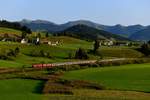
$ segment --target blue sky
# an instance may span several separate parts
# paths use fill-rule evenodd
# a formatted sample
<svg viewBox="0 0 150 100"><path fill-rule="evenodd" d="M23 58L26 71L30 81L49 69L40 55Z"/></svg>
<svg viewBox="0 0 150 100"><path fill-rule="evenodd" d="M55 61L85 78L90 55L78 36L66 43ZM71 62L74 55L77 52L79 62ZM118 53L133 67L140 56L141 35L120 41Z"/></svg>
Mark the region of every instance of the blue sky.
<svg viewBox="0 0 150 100"><path fill-rule="evenodd" d="M150 25L150 0L0 0L0 17L1 19L5 19L13 21L20 20L25 18L34 20L35 19L42 19L52 21L59 24L64 23L68 21L79 20L79 19L90 20L101 24L112 25L117 24L128 25L139 24L146 25Z"/></svg>

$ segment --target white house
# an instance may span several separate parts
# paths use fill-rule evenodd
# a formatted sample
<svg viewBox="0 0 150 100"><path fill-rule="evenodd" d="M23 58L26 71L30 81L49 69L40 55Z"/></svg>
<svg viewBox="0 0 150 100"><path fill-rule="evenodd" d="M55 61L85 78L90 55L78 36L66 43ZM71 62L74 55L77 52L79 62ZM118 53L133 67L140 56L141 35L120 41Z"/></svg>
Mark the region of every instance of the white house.
<svg viewBox="0 0 150 100"><path fill-rule="evenodd" d="M23 44L27 44L29 42L25 39L22 39L21 42Z"/></svg>
<svg viewBox="0 0 150 100"><path fill-rule="evenodd" d="M60 43L58 41L54 42L49 41L48 44L49 45L54 46L56 46Z"/></svg>

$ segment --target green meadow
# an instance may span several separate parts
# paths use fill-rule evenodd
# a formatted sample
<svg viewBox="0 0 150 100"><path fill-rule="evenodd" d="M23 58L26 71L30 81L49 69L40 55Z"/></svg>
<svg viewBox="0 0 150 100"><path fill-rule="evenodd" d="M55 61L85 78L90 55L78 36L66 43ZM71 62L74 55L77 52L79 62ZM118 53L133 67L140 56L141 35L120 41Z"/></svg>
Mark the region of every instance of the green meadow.
<svg viewBox="0 0 150 100"><path fill-rule="evenodd" d="M7 50L7 51L11 49L13 50L18 47L20 49L20 53L17 56L7 60L1 60L0 67L21 67L23 66L30 67L33 65L31 64L40 63L47 63L58 62L71 61L75 61L75 59L70 59L69 57L70 53L72 57L73 58L77 49L81 47L85 49L88 52L93 49L93 43L82 40L66 37L50 37L49 39L50 41L54 41L58 40L61 41L59 45L57 46L51 46L44 44L37 46L32 44L28 45L29 44L24 44L9 42L0 42L0 55L5 53L4 52ZM143 55L143 54L133 48L125 47L100 47L99 52L100 55L104 57L102 58L116 58L120 57L131 58L135 58L142 57ZM49 57L42 57L37 55L42 51L45 52L49 54ZM89 54L90 59L100 59L100 56L98 55L94 55L89 53L88 56Z"/></svg>
<svg viewBox="0 0 150 100"><path fill-rule="evenodd" d="M100 68L92 68L81 70L66 72L63 77L63 78L67 79L80 80L85 80L97 82L97 83L102 84L108 89L117 90L124 90L137 91L150 92L150 72L149 74L150 68L150 64L137 64L133 65L128 65L116 66Z"/></svg>
<svg viewBox="0 0 150 100"><path fill-rule="evenodd" d="M8 33L6 34L11 34L20 35L21 33L21 31L9 28L0 27L0 35L3 34Z"/></svg>
<svg viewBox="0 0 150 100"><path fill-rule="evenodd" d="M0 99L3 100L42 100L43 97L42 96L39 92L40 88L42 88L42 83L43 83L42 81L32 80L16 79L11 79L9 80L0 80Z"/></svg>

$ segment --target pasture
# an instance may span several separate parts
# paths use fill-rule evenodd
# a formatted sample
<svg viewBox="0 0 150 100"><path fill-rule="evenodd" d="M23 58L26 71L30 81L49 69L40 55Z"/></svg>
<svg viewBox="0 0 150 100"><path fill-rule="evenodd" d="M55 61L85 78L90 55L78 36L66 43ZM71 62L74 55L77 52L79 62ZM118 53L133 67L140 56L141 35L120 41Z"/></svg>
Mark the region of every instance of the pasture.
<svg viewBox="0 0 150 100"><path fill-rule="evenodd" d="M0 93L0 99L3 100L42 100L42 95L39 93L41 88L42 88L42 81L31 80L17 79L11 79L9 80L0 80L0 88L1 86Z"/></svg>
<svg viewBox="0 0 150 100"><path fill-rule="evenodd" d="M0 67L23 67L21 66L31 67L32 64L39 63L47 63L58 62L71 61L75 61L75 59L70 59L69 56L70 54L73 58L74 57L76 50L81 47L85 49L88 52L93 49L93 43L82 40L77 39L68 37L61 36L59 37L51 37L47 38L51 41L55 41L58 40L62 42L57 46L51 46L44 44L38 46L31 44L23 44L12 42L0 42L0 55L5 53L5 51L7 51L11 49L13 49L13 50L18 47L20 50L20 54L15 57L10 58L12 59L6 60L0 60L2 62L0 65ZM102 58L116 58L121 57L130 58L134 58L143 57L143 54L139 52L133 48L125 47L100 47L99 53L104 57ZM94 55L90 53L88 53L90 59L100 59L100 56L98 55ZM44 57L40 55L41 51L42 53L46 53L48 57Z"/></svg>
<svg viewBox="0 0 150 100"><path fill-rule="evenodd" d="M80 80L84 80L93 81L105 85L107 89L118 90L126 90L135 91L150 92L150 72L149 74L150 68L150 64L136 64L132 65L128 65L116 66L110 67L96 68L92 68L81 70L66 72L63 77L63 78L67 79Z"/></svg>
<svg viewBox="0 0 150 100"><path fill-rule="evenodd" d="M73 92L74 93L73 95L57 94L42 94L41 92L43 88L43 86L45 82L43 81L37 80L19 79L9 79L5 80L0 80L0 88L1 86L0 93L0 99L5 100L147 100L150 98L150 94L141 92L129 91L111 90L101 90L83 89L74 89Z"/></svg>
<svg viewBox="0 0 150 100"><path fill-rule="evenodd" d="M7 33L8 34L21 35L21 31L9 28L0 27L0 35Z"/></svg>

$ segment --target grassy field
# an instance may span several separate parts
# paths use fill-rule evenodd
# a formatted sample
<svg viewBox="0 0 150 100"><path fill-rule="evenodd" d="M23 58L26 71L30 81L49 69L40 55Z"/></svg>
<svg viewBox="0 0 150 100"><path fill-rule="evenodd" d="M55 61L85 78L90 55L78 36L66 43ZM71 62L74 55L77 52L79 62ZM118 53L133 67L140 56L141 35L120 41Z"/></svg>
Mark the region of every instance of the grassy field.
<svg viewBox="0 0 150 100"><path fill-rule="evenodd" d="M74 95L68 95L50 94L46 94L48 95L41 94L41 90L44 83L43 81L33 80L15 79L11 79L9 80L0 80L0 88L1 86L0 93L0 99L3 100L148 100L150 95L146 93L137 92L129 91L125 91L107 90L103 90L97 91L99 90L82 89L78 89L73 91Z"/></svg>
<svg viewBox="0 0 150 100"><path fill-rule="evenodd" d="M0 27L0 34L6 34L4 33L10 34L21 35L21 31L9 28Z"/></svg>
<svg viewBox="0 0 150 100"><path fill-rule="evenodd" d="M124 58L136 58L144 56L141 52L135 50L136 48L122 47L103 47L99 49L99 52L103 55L101 56L108 57L118 57L121 58L119 57Z"/></svg>
<svg viewBox="0 0 150 100"><path fill-rule="evenodd" d="M103 90L99 91L95 90L75 90L74 92L74 96L60 95L51 95L49 96L49 100L149 100L150 98L150 94L146 93L137 92L129 91L123 91L107 90Z"/></svg>
<svg viewBox="0 0 150 100"><path fill-rule="evenodd" d="M122 90L128 90L137 91L150 92L150 72L149 74L150 68L150 64L136 64L134 65L123 65L118 67L112 66L114 67L95 68L93 68L82 70L66 72L63 77L63 78L68 79L85 80L87 80L97 82L104 85L107 89Z"/></svg>
<svg viewBox="0 0 150 100"><path fill-rule="evenodd" d="M50 37L49 40L52 41L58 41L59 40L61 44L62 45L57 46L61 48L73 49L77 49L81 47L82 48L88 49L92 49L93 47L93 43L92 42L88 42L83 40L76 39L71 37L64 36L61 36L57 37Z"/></svg>
<svg viewBox="0 0 150 100"><path fill-rule="evenodd" d="M0 60L1 61L0 66L1 67L20 67L25 66L30 67L32 64L37 63L48 63L57 62L70 61L73 59L67 59L69 53L75 53L75 50L63 48L58 47L54 47L46 45L34 46L36 45L23 45L19 43L9 43L1 42L0 45L0 53L4 54L3 53L4 50L15 49L17 47L19 47L20 51L19 55L18 55L11 60ZM31 53L35 53L38 54L42 49L45 52L49 52L49 53L52 58L42 57L38 57L30 56ZM58 52L60 53L55 53Z"/></svg>
<svg viewBox="0 0 150 100"><path fill-rule="evenodd" d="M40 81L30 80L16 79L13 79L9 80L0 80L0 99L3 100L42 100L43 96L39 93L41 88L42 88L42 83L44 82Z"/></svg>
<svg viewBox="0 0 150 100"><path fill-rule="evenodd" d="M68 59L70 53L74 58L75 52L76 50L81 47L87 50L87 51L92 50L93 46L93 43L73 38L67 37L63 37L63 36L61 37L49 37L49 40L52 41L58 41L58 39L61 43L57 46L41 45L40 46L23 44L11 42L0 42L0 55L5 50L13 49L13 50L17 47L19 47L20 51L20 54L16 57L11 60L0 60L3 63L0 63L0 67L20 67L25 66L30 67L32 64L37 63L45 63L60 62L69 61L73 61L76 59ZM122 47L100 47L100 52L103 56L105 58L122 57L132 58L135 57L141 57L144 55L139 52L133 49L134 48ZM51 57L52 58L42 57L36 57L29 55L34 53L39 54L39 53L41 50L48 53ZM89 53L90 59L99 59L100 57Z"/></svg>

